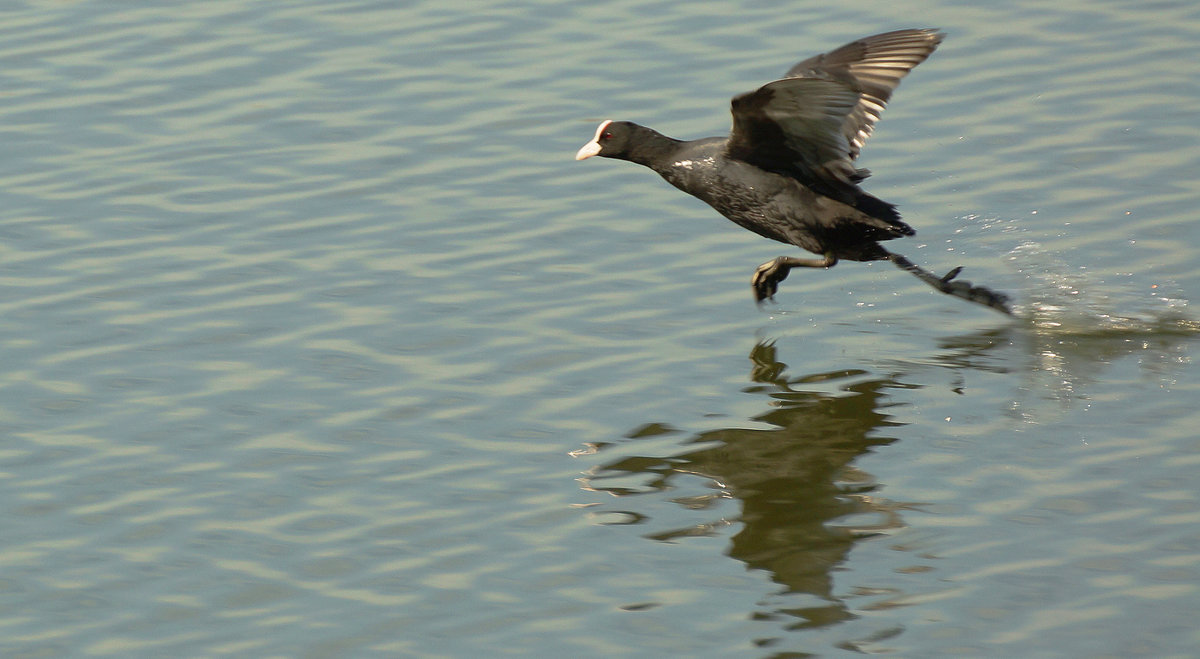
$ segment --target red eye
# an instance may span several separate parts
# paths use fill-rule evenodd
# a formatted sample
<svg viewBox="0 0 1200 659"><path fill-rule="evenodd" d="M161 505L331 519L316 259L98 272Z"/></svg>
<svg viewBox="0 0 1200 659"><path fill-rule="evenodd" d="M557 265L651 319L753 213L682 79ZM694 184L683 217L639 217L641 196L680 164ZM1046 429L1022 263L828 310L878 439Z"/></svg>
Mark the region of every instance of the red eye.
<svg viewBox="0 0 1200 659"><path fill-rule="evenodd" d="M611 139L614 135L610 132L604 132L602 136L602 139Z"/></svg>

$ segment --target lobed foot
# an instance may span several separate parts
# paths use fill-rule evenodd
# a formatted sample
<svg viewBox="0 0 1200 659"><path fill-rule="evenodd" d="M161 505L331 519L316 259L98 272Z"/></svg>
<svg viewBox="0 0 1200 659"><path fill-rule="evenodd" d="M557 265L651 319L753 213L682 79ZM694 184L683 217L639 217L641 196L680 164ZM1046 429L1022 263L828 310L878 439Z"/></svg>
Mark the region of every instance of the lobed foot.
<svg viewBox="0 0 1200 659"><path fill-rule="evenodd" d="M758 266L752 278L752 286L757 302L772 298L777 291L779 283L785 280L793 267L828 268L836 264L839 260L832 253L828 253L821 259L803 259L792 257L782 256Z"/></svg>
<svg viewBox="0 0 1200 659"><path fill-rule="evenodd" d="M784 261L784 257L780 257L765 263L757 267L752 277L752 286L756 301L760 303L773 298L778 289L779 283L786 279L790 272L791 266Z"/></svg>
<svg viewBox="0 0 1200 659"><path fill-rule="evenodd" d="M961 266L954 268L940 278L913 263L901 255L889 252L887 258L900 268L907 271L938 291L989 307L1007 315L1013 315L1011 300L1008 295L983 286L975 286L969 281L956 279L963 269Z"/></svg>
<svg viewBox="0 0 1200 659"><path fill-rule="evenodd" d="M970 281L963 280L953 281L964 268L960 266L953 269L941 278L935 288L944 293L962 298L997 310L1008 315L1013 315L1010 297L1006 294L992 290L986 287L973 285Z"/></svg>

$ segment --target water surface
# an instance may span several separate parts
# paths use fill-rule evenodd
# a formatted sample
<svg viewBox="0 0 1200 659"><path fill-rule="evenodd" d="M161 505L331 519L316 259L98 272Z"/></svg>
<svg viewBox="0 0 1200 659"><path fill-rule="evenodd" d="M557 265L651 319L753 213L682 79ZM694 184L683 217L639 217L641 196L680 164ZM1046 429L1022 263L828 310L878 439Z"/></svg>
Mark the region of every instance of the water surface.
<svg viewBox="0 0 1200 659"><path fill-rule="evenodd" d="M8 442L0 449L0 621L4 656L841 656L1190 656L1200 643L1193 616L1200 601L1196 344L1198 154L1196 68L1200 13L1193 3L1078 2L995 6L838 4L710 3L255 3L233 0L192 4L71 3L9 6L3 10L0 185L0 425ZM633 164L570 158L602 118L633 119L684 139L725 132L728 98L775 77L799 59L874 32L930 25L947 30L946 43L902 85L862 156L871 192L897 204L920 233L894 247L934 271L965 265L964 277L1015 294L1022 317L1016 321L939 294L883 263L793 274L772 306L756 308L747 287L753 267L788 250L741 230Z"/></svg>

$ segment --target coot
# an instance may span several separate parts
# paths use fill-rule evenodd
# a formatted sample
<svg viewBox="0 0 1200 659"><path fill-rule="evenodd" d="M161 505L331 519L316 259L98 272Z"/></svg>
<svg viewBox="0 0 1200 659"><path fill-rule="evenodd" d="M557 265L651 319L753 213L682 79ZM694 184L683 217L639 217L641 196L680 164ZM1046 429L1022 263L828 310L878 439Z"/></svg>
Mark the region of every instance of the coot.
<svg viewBox="0 0 1200 659"><path fill-rule="evenodd" d="M916 233L901 217L894 206L865 192L859 185L871 172L854 167L854 162L900 79L935 50L945 36L936 29L906 29L867 37L800 62L779 79L732 99L733 130L729 137L680 141L634 123L604 121L575 157L579 161L596 155L626 160L649 167L674 186L705 201L728 219L762 236L806 249L822 258L779 257L758 267L751 280L756 300L770 299L793 267L831 267L841 260L888 260L942 292L1012 314L1007 295L955 279L961 266L940 278L881 246L880 242Z"/></svg>

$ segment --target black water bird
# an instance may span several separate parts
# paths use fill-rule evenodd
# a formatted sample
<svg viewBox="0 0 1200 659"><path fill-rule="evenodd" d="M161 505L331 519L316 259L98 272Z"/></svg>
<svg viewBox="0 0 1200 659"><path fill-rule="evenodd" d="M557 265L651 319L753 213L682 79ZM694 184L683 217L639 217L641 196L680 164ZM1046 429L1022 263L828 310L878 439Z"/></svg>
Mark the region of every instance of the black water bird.
<svg viewBox="0 0 1200 659"><path fill-rule="evenodd" d="M732 221L762 236L821 255L818 259L781 256L758 267L751 282L757 301L769 300L793 267L831 267L841 260L863 261L888 260L938 290L1011 314L1008 295L956 279L961 266L940 277L883 248L879 242L916 234L900 217L894 206L863 191L859 184L871 174L853 164L899 81L935 50L945 36L935 29L906 29L863 38L796 64L780 79L732 99L733 128L730 137L680 141L632 122L602 122L592 139L577 152L576 160L599 156L626 160L649 167L674 186L701 199Z"/></svg>

